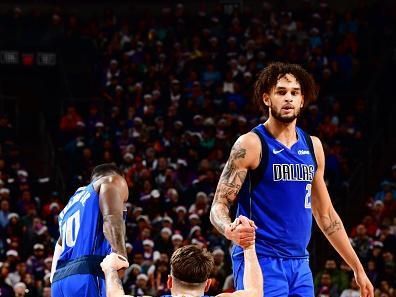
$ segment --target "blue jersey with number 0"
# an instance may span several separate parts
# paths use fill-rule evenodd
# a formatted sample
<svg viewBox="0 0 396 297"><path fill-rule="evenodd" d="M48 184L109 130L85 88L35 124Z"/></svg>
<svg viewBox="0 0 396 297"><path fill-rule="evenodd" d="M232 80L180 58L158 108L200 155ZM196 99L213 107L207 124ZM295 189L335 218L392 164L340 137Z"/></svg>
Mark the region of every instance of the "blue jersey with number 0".
<svg viewBox="0 0 396 297"><path fill-rule="evenodd" d="M311 201L311 194L312 182L316 169L316 162L306 138L307 134L300 129L296 128L298 140L290 149L274 138L266 129L264 125L259 125L254 130L266 145L267 149L263 150L262 163L264 159L267 166L260 166L255 170L249 171L238 197L238 208L237 213L244 215L252 219L258 227L256 234L256 250L259 255L270 257L301 258L308 257L307 246L310 240L312 220ZM240 247L235 247L235 253L243 252Z"/></svg>
<svg viewBox="0 0 396 297"><path fill-rule="evenodd" d="M68 203L59 215L59 225L62 242L62 252L59 259L60 263L80 258L81 256L92 255L105 256L111 252L111 246L104 236L103 231L103 221L99 206L99 195L94 189L92 183L87 186L79 188L71 198Z"/></svg>

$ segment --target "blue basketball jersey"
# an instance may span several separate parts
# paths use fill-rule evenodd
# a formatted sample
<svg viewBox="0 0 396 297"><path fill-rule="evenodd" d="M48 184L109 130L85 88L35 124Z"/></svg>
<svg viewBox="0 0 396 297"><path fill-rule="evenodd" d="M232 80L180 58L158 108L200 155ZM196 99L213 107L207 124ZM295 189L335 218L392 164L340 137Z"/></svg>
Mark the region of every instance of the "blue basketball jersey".
<svg viewBox="0 0 396 297"><path fill-rule="evenodd" d="M311 201L311 192L312 182L316 169L316 162L309 136L299 128L296 129L298 140L290 149L274 138L266 129L264 125L259 125L253 130L260 138L262 145L262 159L258 168L254 170L249 170L245 181L238 196L237 203L237 215L241 214L250 218L254 221L258 228L256 232L256 246L257 254L261 256L291 258L303 258L308 257L307 246L310 240L312 220ZM234 246L234 254L244 253L239 246Z"/></svg>
<svg viewBox="0 0 396 297"><path fill-rule="evenodd" d="M59 259L58 266L64 262L74 260L86 256L105 256L111 252L111 246L104 236L103 231L103 220L99 206L99 195L94 189L92 183L87 186L79 188L71 198L68 203L59 215L59 227L62 240L62 252Z"/></svg>

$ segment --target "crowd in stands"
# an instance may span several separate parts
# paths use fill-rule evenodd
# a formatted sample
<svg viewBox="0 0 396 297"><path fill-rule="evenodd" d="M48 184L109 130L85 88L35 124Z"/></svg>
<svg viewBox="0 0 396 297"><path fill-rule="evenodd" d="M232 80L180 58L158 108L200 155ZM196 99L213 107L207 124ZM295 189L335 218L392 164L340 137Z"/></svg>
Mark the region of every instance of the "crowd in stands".
<svg viewBox="0 0 396 297"><path fill-rule="evenodd" d="M123 284L127 294L157 296L165 292L171 253L179 247L190 243L209 248L216 260L208 295L234 291L228 243L209 222L209 212L218 179L232 145L237 137L265 120L252 101L254 81L259 71L270 62L276 60L302 64L315 78L319 92L318 100L308 107L298 125L322 139L326 154L326 178L330 191L336 195L348 179L362 150L366 135L367 98L360 96L362 71L371 65L365 54L369 43L367 19L376 17L370 9L362 7L354 13L337 13L325 1L313 6L307 0L304 7L291 11L280 9L266 2L257 10L250 8L226 14L220 4L210 11L203 8L193 13L187 12L183 4L162 8L160 16L148 15L121 18L108 9L103 16L85 21L58 11L53 15L65 34L93 40L101 54L98 70L101 76L100 95L91 99L87 105L70 104L59 122L59 134L53 138L58 147L68 196L78 187L88 183L92 168L101 163L114 162L123 169L130 189L126 220L128 258L131 265L124 275ZM20 296L49 296L49 274L54 244L58 236L57 215L67 201L61 199L61 195L34 187L27 168L21 163L12 127L6 116L1 116L0 123L0 296ZM376 288L376 297L396 296L396 169L394 165L390 178L380 184L382 188L367 204L367 214L359 225L350 232L351 241ZM360 296L349 266L336 259L327 259L323 268L315 276L316 296Z"/></svg>
<svg viewBox="0 0 396 297"><path fill-rule="evenodd" d="M396 164L387 170L391 171L379 185L379 191L372 196L367 202L365 215L357 226L350 231L350 240L365 268L369 277L375 288L375 295L384 297L389 296L395 296L396 278L396 197L395 193L396 179ZM359 291L350 268L344 263L337 265L335 259L327 259L323 270L317 273L315 280L316 290L320 296L360 296Z"/></svg>

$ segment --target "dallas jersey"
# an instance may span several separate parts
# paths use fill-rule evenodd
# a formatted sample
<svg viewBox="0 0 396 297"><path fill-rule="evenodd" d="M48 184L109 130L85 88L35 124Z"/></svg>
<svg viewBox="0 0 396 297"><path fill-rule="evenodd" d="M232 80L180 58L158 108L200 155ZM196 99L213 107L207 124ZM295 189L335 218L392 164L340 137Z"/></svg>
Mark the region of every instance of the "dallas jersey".
<svg viewBox="0 0 396 297"><path fill-rule="evenodd" d="M71 198L68 203L59 215L59 228L62 241L62 252L59 259L56 272L54 276L54 281L61 279L74 274L91 274L103 276L101 269L99 265L103 258L111 252L111 246L104 236L103 231L103 219L100 211L99 202L99 196L91 183L87 186L79 188Z"/></svg>
<svg viewBox="0 0 396 297"><path fill-rule="evenodd" d="M312 182L316 169L316 162L311 139L302 129L296 128L298 140L290 149L274 138L266 129L264 125L260 125L251 130L259 136L262 147L262 159L257 169L249 170L237 200L237 215L243 215L253 220L258 227L256 231L256 250L258 255L268 257L295 258L308 258L307 246L310 239L312 222L311 199ZM234 255L244 251L238 246L234 246Z"/></svg>

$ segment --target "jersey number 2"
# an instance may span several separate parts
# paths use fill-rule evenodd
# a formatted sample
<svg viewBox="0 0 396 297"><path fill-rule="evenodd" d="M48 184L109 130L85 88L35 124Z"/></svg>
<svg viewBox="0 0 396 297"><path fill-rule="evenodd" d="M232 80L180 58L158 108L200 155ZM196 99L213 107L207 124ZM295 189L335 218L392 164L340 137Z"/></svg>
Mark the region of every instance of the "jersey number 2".
<svg viewBox="0 0 396 297"><path fill-rule="evenodd" d="M62 241L69 247L74 247L78 234L80 227L80 210L78 210L71 216L70 216L64 224L62 230Z"/></svg>
<svg viewBox="0 0 396 297"><path fill-rule="evenodd" d="M305 204L305 208L311 208L311 192L312 186L311 184L307 184L306 187Z"/></svg>

